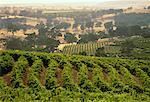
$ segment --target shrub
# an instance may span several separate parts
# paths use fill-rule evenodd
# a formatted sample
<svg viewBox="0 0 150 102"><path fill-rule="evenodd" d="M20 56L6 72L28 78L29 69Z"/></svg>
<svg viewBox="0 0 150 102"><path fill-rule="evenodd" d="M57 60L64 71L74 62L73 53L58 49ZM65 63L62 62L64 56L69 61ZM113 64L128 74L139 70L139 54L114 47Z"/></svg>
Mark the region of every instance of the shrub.
<svg viewBox="0 0 150 102"><path fill-rule="evenodd" d="M56 74L56 68L58 67L58 63L54 60L50 60L49 65L47 69L46 76L46 88L49 90L55 90L57 87L57 83L56 80L57 82L56 76L55 72Z"/></svg>
<svg viewBox="0 0 150 102"><path fill-rule="evenodd" d="M12 72L11 76L12 74L12 85L14 88L23 87L24 87L23 82L22 78L23 80L23 72L24 74L27 67L28 69L28 62L25 57L21 56L15 64L13 68Z"/></svg>
<svg viewBox="0 0 150 102"><path fill-rule="evenodd" d="M0 56L0 76L5 74L11 71L14 64L14 59L11 57L13 56L11 56L7 54L7 55Z"/></svg>

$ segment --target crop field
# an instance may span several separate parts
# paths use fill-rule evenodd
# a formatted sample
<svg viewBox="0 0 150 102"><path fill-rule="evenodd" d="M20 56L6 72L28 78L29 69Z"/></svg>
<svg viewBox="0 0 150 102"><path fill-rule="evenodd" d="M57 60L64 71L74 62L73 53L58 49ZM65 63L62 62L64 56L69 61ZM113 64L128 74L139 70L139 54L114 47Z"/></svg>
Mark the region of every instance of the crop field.
<svg viewBox="0 0 150 102"><path fill-rule="evenodd" d="M150 61L138 60L134 60L115 58L107 58L84 56L55 54L42 53L34 52L10 51L1 51L0 54L0 101L26 102L27 101L40 101L63 102L119 102L149 102L150 98Z"/></svg>
<svg viewBox="0 0 150 102"><path fill-rule="evenodd" d="M103 47L104 47L104 49L105 53L116 54L122 53L121 52L121 47L117 46L108 46L113 43L112 42L96 42L98 43L93 43L81 44L73 45L65 46L63 49L63 54L69 54L70 55L75 54L79 54L81 52L86 52L88 56L89 55L95 55L97 49Z"/></svg>
<svg viewBox="0 0 150 102"><path fill-rule="evenodd" d="M95 43L80 44L75 45L65 46L63 50L63 54L79 54L81 52L85 52L89 55L94 55L97 49L105 46L111 44L111 42L95 42L97 43L93 42Z"/></svg>

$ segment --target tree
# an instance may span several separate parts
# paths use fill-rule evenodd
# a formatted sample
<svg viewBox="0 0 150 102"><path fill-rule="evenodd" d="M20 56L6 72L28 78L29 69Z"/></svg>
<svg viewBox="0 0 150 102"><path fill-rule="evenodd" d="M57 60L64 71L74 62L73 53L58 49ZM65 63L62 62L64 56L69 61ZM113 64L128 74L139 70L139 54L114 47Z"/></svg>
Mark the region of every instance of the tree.
<svg viewBox="0 0 150 102"><path fill-rule="evenodd" d="M28 49L28 50L33 49L35 51L41 51L48 52L52 52L55 50L55 46L56 48L59 44L59 41L55 40L56 35L54 34L57 33L57 34L59 33L55 32L56 30L55 28L51 29L50 33L48 30L48 27L42 23L41 23L35 27L39 28L38 29L39 33L39 35L35 35L35 33L28 35L28 37L26 37L26 43L29 44Z"/></svg>
<svg viewBox="0 0 150 102"><path fill-rule="evenodd" d="M34 50L38 51L51 52L52 52L55 50L55 46L56 48L59 44L59 41L57 40L55 40L51 38L49 38L45 36L46 37L42 36L44 37L40 36L39 36L36 41L37 49ZM45 47L44 48L44 46L45 46Z"/></svg>
<svg viewBox="0 0 150 102"><path fill-rule="evenodd" d="M44 35L45 36L48 31L48 28L46 26L46 24L45 26L42 22L36 26L37 30L38 28L39 36L43 36Z"/></svg>
<svg viewBox="0 0 150 102"><path fill-rule="evenodd" d="M95 23L90 21L85 23L87 24L85 26L88 28L93 28L94 24Z"/></svg>
<svg viewBox="0 0 150 102"><path fill-rule="evenodd" d="M106 57L105 48L103 46L102 48L98 48L96 51L95 56L102 57Z"/></svg>
<svg viewBox="0 0 150 102"><path fill-rule="evenodd" d="M101 27L102 23L103 22L97 22L96 25L96 27Z"/></svg>
<svg viewBox="0 0 150 102"><path fill-rule="evenodd" d="M134 25L136 26L129 26L128 29L129 32L127 33L130 34L134 36L137 35L141 35L141 27L138 25Z"/></svg>
<svg viewBox="0 0 150 102"><path fill-rule="evenodd" d="M72 25L70 24L65 22L61 22L60 24L55 27L58 29L67 29Z"/></svg>
<svg viewBox="0 0 150 102"><path fill-rule="evenodd" d="M59 29L55 26L56 27L52 27L50 30L49 32L48 30L48 35L49 37L54 39L59 35L61 34Z"/></svg>
<svg viewBox="0 0 150 102"><path fill-rule="evenodd" d="M100 32L102 31L98 32L99 37L102 38L108 38L111 37L107 34L104 33L106 32Z"/></svg>
<svg viewBox="0 0 150 102"><path fill-rule="evenodd" d="M65 41L69 42L67 43L72 43L77 41L77 38L72 34L68 33L66 34L65 35Z"/></svg>
<svg viewBox="0 0 150 102"><path fill-rule="evenodd" d="M107 30L108 31L113 29L113 22L108 22L104 24L104 25Z"/></svg>
<svg viewBox="0 0 150 102"><path fill-rule="evenodd" d="M33 50L33 48L34 48L36 44L37 36L36 37L35 33L31 33L33 34L27 34L29 35L25 38L24 45L25 49L31 51L29 50Z"/></svg>
<svg viewBox="0 0 150 102"><path fill-rule="evenodd" d="M11 22L7 22L6 25L7 30L11 32L12 32L13 36L14 34L14 33L20 29L18 25L19 24L15 24Z"/></svg>
<svg viewBox="0 0 150 102"><path fill-rule="evenodd" d="M99 35L93 33L90 33L82 35L81 34L81 38L78 43L83 43L94 42L98 40L99 39Z"/></svg>
<svg viewBox="0 0 150 102"><path fill-rule="evenodd" d="M23 41L22 43L21 39L14 37L10 37L12 38L6 39L6 49L17 50L22 50L23 48Z"/></svg>
<svg viewBox="0 0 150 102"><path fill-rule="evenodd" d="M128 32L128 27L126 26L118 26L117 29L116 29L114 34L116 34L112 36L129 36L130 34Z"/></svg>
<svg viewBox="0 0 150 102"><path fill-rule="evenodd" d="M150 28L146 27L148 28L143 28L141 31L141 36L143 36L145 38L150 38Z"/></svg>
<svg viewBox="0 0 150 102"><path fill-rule="evenodd" d="M132 52L135 47L136 47L134 43L133 39L129 39L125 41L121 44L122 49L121 50L121 51L123 54L128 56L132 55Z"/></svg>
<svg viewBox="0 0 150 102"><path fill-rule="evenodd" d="M80 30L85 30L85 27L82 23L80 28L82 29Z"/></svg>

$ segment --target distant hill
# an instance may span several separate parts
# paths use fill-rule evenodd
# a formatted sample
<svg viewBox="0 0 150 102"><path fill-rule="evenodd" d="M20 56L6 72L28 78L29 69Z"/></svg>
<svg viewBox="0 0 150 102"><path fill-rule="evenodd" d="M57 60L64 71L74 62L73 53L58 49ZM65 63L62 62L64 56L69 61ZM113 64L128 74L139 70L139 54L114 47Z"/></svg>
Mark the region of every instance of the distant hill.
<svg viewBox="0 0 150 102"><path fill-rule="evenodd" d="M98 4L96 5L100 8L121 8L134 7L144 7L150 5L150 1L148 0L119 0L115 1L107 2Z"/></svg>

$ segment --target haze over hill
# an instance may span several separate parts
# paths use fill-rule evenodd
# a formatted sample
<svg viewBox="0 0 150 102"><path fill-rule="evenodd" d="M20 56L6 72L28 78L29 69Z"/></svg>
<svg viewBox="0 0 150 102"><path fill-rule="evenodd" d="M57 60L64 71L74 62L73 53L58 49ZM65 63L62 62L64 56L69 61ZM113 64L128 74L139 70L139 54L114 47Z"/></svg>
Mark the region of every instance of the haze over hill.
<svg viewBox="0 0 150 102"><path fill-rule="evenodd" d="M96 0L91 2L90 0L86 1L81 1L83 2L76 0L78 1L63 1L63 2L61 1L57 2L57 0L56 1L56 2L52 0L53 1L48 1L46 0L47 2L42 1L41 3L40 0L38 1L30 0L32 1L25 2L25 0L21 1L9 2L7 2L11 0L0 0L1 2L0 1L0 6L42 6L43 8L43 4L45 6L51 6L49 5L62 7L60 8L65 7L63 8L68 7L76 7L83 6L81 7L85 6L83 7L88 6L90 9L90 7L93 8L107 9L108 8L120 8L135 7L139 7L137 8L142 7L149 6L150 4L150 0L108 0L96 1ZM35 2L32 2L33 1Z"/></svg>
<svg viewBox="0 0 150 102"><path fill-rule="evenodd" d="M121 8L134 7L142 7L150 5L150 0L117 0L115 1L114 1L102 3L97 4L98 7L103 8Z"/></svg>

